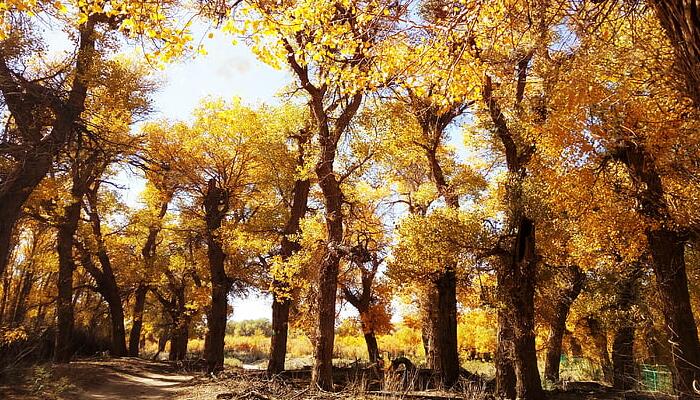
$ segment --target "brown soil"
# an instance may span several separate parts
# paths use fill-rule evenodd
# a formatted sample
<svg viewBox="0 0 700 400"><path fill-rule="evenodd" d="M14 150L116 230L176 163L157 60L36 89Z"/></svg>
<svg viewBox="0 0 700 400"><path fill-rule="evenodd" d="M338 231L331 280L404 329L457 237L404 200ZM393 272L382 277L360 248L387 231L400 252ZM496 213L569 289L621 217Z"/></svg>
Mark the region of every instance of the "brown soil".
<svg viewBox="0 0 700 400"><path fill-rule="evenodd" d="M131 358L76 361L66 365L47 366L51 372L47 377L39 378L33 369L28 369L20 382L9 383L0 387L0 398L15 399L44 399L87 400L110 399L136 399L140 400L163 399L172 399L193 383L194 375L177 371L173 364Z"/></svg>

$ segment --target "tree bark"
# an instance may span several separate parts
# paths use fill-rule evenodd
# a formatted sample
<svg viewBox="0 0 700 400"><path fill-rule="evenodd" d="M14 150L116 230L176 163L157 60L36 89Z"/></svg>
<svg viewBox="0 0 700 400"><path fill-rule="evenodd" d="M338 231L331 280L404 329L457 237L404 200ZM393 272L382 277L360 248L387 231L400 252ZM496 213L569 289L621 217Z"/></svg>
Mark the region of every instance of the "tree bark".
<svg viewBox="0 0 700 400"><path fill-rule="evenodd" d="M508 265L499 284L503 283L506 296L506 303L510 322L513 328L513 354L515 370L517 381L516 385L517 399L540 399L544 397L538 369L535 342L534 309L534 294L536 282L535 231L534 223L526 217L521 217L519 222L510 265Z"/></svg>
<svg viewBox="0 0 700 400"><path fill-rule="evenodd" d="M700 107L700 2L696 0L655 0L651 2L655 7L657 15L675 51L675 66L682 81L681 88L687 96L692 99L696 107Z"/></svg>
<svg viewBox="0 0 700 400"><path fill-rule="evenodd" d="M371 330L364 333L364 337L368 352L368 355L370 364L376 364L379 358L379 352L378 343L374 331Z"/></svg>
<svg viewBox="0 0 700 400"><path fill-rule="evenodd" d="M88 191L86 196L90 207L88 212L94 238L97 244L97 253L98 259L102 268L101 271L96 268L92 269L88 269L96 280L98 284L98 290L108 304L110 313L111 327L111 339L112 343L111 354L114 357L122 357L127 355L126 338L124 323L124 311L118 286L104 240L101 228L101 219L98 213L98 201L97 197L98 193L99 185L96 185Z"/></svg>
<svg viewBox="0 0 700 400"><path fill-rule="evenodd" d="M563 289L556 299L553 318L551 322L549 335L547 339L545 363L545 379L551 382L555 383L559 381L560 359L561 360L563 336L566 331L566 322L571 306L582 290L585 276L578 267L572 266L567 268L563 273L567 274L568 286Z"/></svg>
<svg viewBox="0 0 700 400"><path fill-rule="evenodd" d="M81 198L74 197L71 202L64 209L64 215L58 229L57 242L57 249L59 261L58 286L57 309L57 329L55 343L54 363L68 363L72 356L72 345L71 340L73 325L73 272L75 268L73 253L74 236L76 231L81 210Z"/></svg>
<svg viewBox="0 0 700 400"><path fill-rule="evenodd" d="M685 263L685 238L676 232L664 229L648 231L647 237L652 255L654 271L662 305L674 366L674 387L678 393L680 399L689 399L699 397L693 390L693 381L700 378L700 343L690 301Z"/></svg>
<svg viewBox="0 0 700 400"><path fill-rule="evenodd" d="M497 346L495 359L496 375L496 394L501 397L507 399L515 399L516 395L516 379L514 367L513 352L512 343L513 345L513 331L509 321L508 314L502 305L498 310L498 321Z"/></svg>
<svg viewBox="0 0 700 400"><path fill-rule="evenodd" d="M148 287L140 283L135 292L134 309L133 307L132 318L133 320L129 338L129 342L128 355L134 357L138 357L139 353L139 347L141 332L143 321L143 315Z"/></svg>
<svg viewBox="0 0 700 400"><path fill-rule="evenodd" d="M437 347L439 348L440 358L439 370L443 385L448 388L452 387L457 383L459 376L459 361L457 337L457 314L456 291L456 274L453 268L449 267L441 276L437 283L438 293L438 325L440 328L437 338Z"/></svg>
<svg viewBox="0 0 700 400"><path fill-rule="evenodd" d="M278 298L277 293L273 292L272 317L272 331L270 357L267 369L268 374L273 375L281 373L284 369L288 334L289 312L291 304L291 300L287 298ZM290 215L285 228L281 243L280 254L284 262L301 248L298 242L290 240L290 236L298 233L301 218L306 214L310 184L308 179L295 181ZM298 141L298 156L297 165L302 166L304 162L304 150L303 146L306 141L306 133L302 132ZM286 283L273 281L273 285L286 285Z"/></svg>
<svg viewBox="0 0 700 400"><path fill-rule="evenodd" d="M288 331L289 313L291 301L287 299L278 299L276 294L273 294L272 315L272 330L270 358L267 369L268 374L273 375L281 373L285 368L286 351L288 335Z"/></svg>
<svg viewBox="0 0 700 400"><path fill-rule="evenodd" d="M327 117L324 111L315 110L315 116L321 128L319 139L321 150L315 170L324 198L328 236L326 253L323 258L319 270L318 322L316 332L316 342L314 348L314 365L312 371L311 386L329 391L333 389L332 361L334 342L336 296L338 283L339 263L341 258L340 247L343 241L343 225L342 202L343 197L339 182L335 175L334 166L335 155L340 132L336 132L333 136L328 130ZM353 99L353 111L349 106L345 111L355 113L361 100L361 96L356 95Z"/></svg>
<svg viewBox="0 0 700 400"><path fill-rule="evenodd" d="M207 228L206 230L211 287L211 304L208 317L208 338L206 359L208 372L213 373L223 370L224 356L224 344L228 305L227 298L230 287L230 283L225 271L225 261L226 255L223 250L220 235L218 231L228 210L228 195L227 191L219 187L215 179L211 179L208 184L208 188L204 199L205 215Z"/></svg>

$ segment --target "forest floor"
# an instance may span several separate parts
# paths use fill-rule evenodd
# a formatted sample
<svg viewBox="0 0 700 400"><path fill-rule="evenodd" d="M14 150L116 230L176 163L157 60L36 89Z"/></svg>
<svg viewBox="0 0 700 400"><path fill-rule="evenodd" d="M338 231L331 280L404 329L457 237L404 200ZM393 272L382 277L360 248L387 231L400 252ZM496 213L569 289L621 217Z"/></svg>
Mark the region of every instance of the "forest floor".
<svg viewBox="0 0 700 400"><path fill-rule="evenodd" d="M283 379L262 379L260 374L240 369L229 369L217 379L210 378L200 372L189 372L179 365L167 362L151 361L133 358L118 359L99 359L79 360L66 365L42 365L16 372L12 378L0 384L0 399L15 400L86 400L117 399L151 400L156 399L191 400L210 400L231 399L235 400L372 399L440 400L453 399L484 400L492 397L478 390L459 393L431 391L419 392L365 392L362 384L350 384L341 393L309 393L307 381ZM670 396L643 394L624 394L606 391L579 391L573 392L549 392L547 400L599 400L648 399L671 400Z"/></svg>

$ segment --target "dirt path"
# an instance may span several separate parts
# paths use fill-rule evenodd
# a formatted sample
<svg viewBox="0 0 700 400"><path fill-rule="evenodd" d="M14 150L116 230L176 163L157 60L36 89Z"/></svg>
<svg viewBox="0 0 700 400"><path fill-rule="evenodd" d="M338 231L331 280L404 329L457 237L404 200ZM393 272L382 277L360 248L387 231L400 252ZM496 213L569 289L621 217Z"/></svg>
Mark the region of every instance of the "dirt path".
<svg viewBox="0 0 700 400"><path fill-rule="evenodd" d="M181 373L168 363L149 361L133 358L106 360L76 361L66 365L58 365L50 367L51 373L37 384L36 378L29 378L24 385L8 387L9 393L5 393L9 399L48 399L75 400L128 399L148 400L159 399L173 399L193 384L194 374ZM2 388L0 388L0 398L4 397Z"/></svg>

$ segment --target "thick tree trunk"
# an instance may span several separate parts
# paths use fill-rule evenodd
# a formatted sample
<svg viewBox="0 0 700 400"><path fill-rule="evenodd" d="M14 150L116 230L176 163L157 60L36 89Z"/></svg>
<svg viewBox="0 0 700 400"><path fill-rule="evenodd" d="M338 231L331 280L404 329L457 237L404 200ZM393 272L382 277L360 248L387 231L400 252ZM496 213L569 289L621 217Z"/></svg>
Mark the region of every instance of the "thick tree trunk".
<svg viewBox="0 0 700 400"><path fill-rule="evenodd" d="M696 107L700 107L700 0L655 0L651 2L655 7L657 15L675 51L675 65L679 75L683 81L681 85L685 92L694 102Z"/></svg>
<svg viewBox="0 0 700 400"><path fill-rule="evenodd" d="M562 344L564 333L566 329L566 314L562 314L557 311L556 319L551 327L546 346L545 369L545 379L550 382L555 383L559 381L560 362L562 351Z"/></svg>
<svg viewBox="0 0 700 400"><path fill-rule="evenodd" d="M271 375L280 374L285 368L286 349L287 343L288 333L289 313L291 301L287 299L278 300L273 294L272 315L272 331L270 358L267 369L267 372Z"/></svg>
<svg viewBox="0 0 700 400"><path fill-rule="evenodd" d="M614 339L612 353L613 375L613 387L620 390L631 390L635 387L636 373L633 349L635 330L634 326L623 326L616 331Z"/></svg>
<svg viewBox="0 0 700 400"><path fill-rule="evenodd" d="M685 241L678 233L668 230L661 229L648 232L647 236L652 255L654 271L662 305L674 364L674 386L681 399L697 398L692 386L694 380L700 379L700 343L690 301L684 256L685 246Z"/></svg>
<svg viewBox="0 0 700 400"><path fill-rule="evenodd" d="M535 342L534 295L536 282L535 231L534 223L527 218L521 217L518 226L511 263L506 265L506 270L501 281L504 285L509 318L513 329L513 355L517 382L516 387L517 397L524 400L535 399L542 399L544 395L542 390L540 377L538 369Z"/></svg>
<svg viewBox="0 0 700 400"><path fill-rule="evenodd" d="M141 332L143 324L143 315L148 287L140 283L135 292L135 297L132 315L132 325L129 338L129 342L128 355L134 357L138 357L139 353L139 347Z"/></svg>
<svg viewBox="0 0 700 400"><path fill-rule="evenodd" d="M224 253L220 246L210 246L209 251L209 259L212 276L211 305L207 322L209 335L208 350L206 357L208 373L213 373L223 369L224 357L224 344L228 307L227 297L229 289L229 285L224 270Z"/></svg>
<svg viewBox="0 0 700 400"><path fill-rule="evenodd" d="M324 198L326 211L326 223L328 234L327 249L320 266L319 275L318 319L314 355L315 362L312 372L311 386L326 390L333 390L332 360L333 356L336 309L336 297L338 281L339 265L341 257L339 248L343 241L342 193L333 169L333 165L337 143L333 143L333 138L320 136L322 151L315 169Z"/></svg>
<svg viewBox="0 0 700 400"><path fill-rule="evenodd" d="M448 388L454 386L457 382L459 375L459 361L457 337L457 315L456 292L456 275L453 268L448 268L441 276L437 283L438 301L438 325L440 329L436 344L439 349L440 359L439 370L443 385Z"/></svg>
<svg viewBox="0 0 700 400"><path fill-rule="evenodd" d="M323 390L333 390L332 361L333 355L335 322L336 312L335 308L336 304L336 295L338 279L338 268L340 257L334 249L330 249L322 261L319 277L318 320L316 335L316 341L314 351L314 357L315 361L312 373L312 384Z"/></svg>
<svg viewBox="0 0 700 400"><path fill-rule="evenodd" d="M276 293L273 293L272 316L272 331L270 357L267 369L268 374L273 375L281 373L284 369L288 334L289 312L291 304L291 300L287 298L279 299ZM300 246L297 242L290 240L288 235L298 234L300 220L306 214L310 184L310 180L296 180L293 191L293 197L290 215L281 242L281 257L285 261L292 255L299 250ZM306 141L302 137L299 141L298 148L299 154L298 165L303 165L303 145ZM287 284L273 281L273 285L285 285Z"/></svg>
<svg viewBox="0 0 700 400"><path fill-rule="evenodd" d="M497 346L495 359L496 375L496 394L501 397L507 399L515 399L516 395L516 379L514 367L513 352L513 331L509 321L508 313L503 307L499 307L498 312L498 321Z"/></svg>
<svg viewBox="0 0 700 400"><path fill-rule="evenodd" d="M59 261L58 286L57 311L57 328L55 346L54 361L58 363L68 363L72 356L72 345L71 340L73 325L73 272L75 268L73 253L74 236L76 231L81 210L81 203L80 198L74 198L72 202L64 208L64 216L58 229L57 242L57 249Z"/></svg>
<svg viewBox="0 0 700 400"><path fill-rule="evenodd" d="M225 269L225 261L226 255L223 250L220 234L218 231L225 216L228 211L228 193L223 189L217 186L216 180L211 179L208 184L208 189L204 200L205 212L206 213L208 258L211 284L211 304L208 317L208 336L206 360L208 373L213 373L223 370L224 356L224 344L228 307L227 297L230 288L230 284Z"/></svg>
<svg viewBox="0 0 700 400"><path fill-rule="evenodd" d="M109 307L111 326L111 338L112 344L111 355L114 357L122 357L127 355L126 339L124 323L124 311L120 296L115 282L115 286L107 285L101 290L103 296Z"/></svg>

